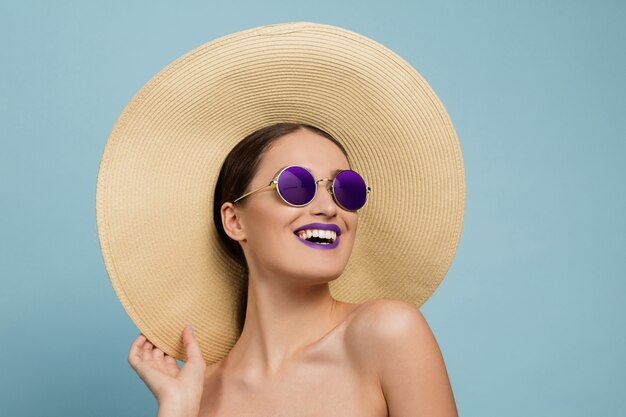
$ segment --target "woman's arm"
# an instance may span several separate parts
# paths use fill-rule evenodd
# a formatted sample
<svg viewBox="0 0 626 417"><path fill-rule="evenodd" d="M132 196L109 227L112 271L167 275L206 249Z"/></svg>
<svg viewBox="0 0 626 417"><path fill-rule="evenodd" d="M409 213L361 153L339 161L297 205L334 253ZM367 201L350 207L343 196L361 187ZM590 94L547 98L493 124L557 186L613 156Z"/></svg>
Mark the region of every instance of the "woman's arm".
<svg viewBox="0 0 626 417"><path fill-rule="evenodd" d="M436 341L425 319L417 307L403 301L391 300L378 300L355 322L354 337L362 342L356 344L363 365L377 374L387 403L390 417L454 417L458 416L454 399L443 358Z"/></svg>

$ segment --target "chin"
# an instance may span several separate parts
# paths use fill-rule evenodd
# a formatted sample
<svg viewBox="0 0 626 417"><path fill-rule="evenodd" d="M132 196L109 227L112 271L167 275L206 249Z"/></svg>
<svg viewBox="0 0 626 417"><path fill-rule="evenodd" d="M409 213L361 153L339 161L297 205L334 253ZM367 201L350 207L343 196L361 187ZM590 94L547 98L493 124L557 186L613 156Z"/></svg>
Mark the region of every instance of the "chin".
<svg viewBox="0 0 626 417"><path fill-rule="evenodd" d="M318 284L330 282L338 279L343 272L344 268L339 269L335 268L317 268L313 270L309 269L302 271L296 272L296 276L305 281L308 281L312 283L318 283Z"/></svg>

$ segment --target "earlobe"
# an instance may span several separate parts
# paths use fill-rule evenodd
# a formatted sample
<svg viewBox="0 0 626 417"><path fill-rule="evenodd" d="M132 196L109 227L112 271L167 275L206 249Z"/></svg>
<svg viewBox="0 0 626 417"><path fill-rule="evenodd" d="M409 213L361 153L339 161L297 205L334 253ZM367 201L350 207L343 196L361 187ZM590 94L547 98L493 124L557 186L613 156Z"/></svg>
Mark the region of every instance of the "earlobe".
<svg viewBox="0 0 626 417"><path fill-rule="evenodd" d="M238 211L235 207L231 202L225 202L221 207L221 217L224 230L227 235L232 239L238 241L243 241L245 238L245 231Z"/></svg>

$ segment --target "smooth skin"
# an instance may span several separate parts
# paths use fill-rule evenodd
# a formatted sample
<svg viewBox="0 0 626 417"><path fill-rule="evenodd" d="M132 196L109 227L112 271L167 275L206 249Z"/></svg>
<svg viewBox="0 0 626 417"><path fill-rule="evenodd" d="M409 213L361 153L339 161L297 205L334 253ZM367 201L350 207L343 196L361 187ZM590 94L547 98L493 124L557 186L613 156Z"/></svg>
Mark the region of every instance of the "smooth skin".
<svg viewBox="0 0 626 417"><path fill-rule="evenodd" d="M141 360L135 362L143 371L140 376L159 398L159 416L229 416L301 416L418 417L458 416L442 355L436 341L419 309L408 303L396 300L372 300L362 304L343 303L330 295L329 283L338 278L346 267L355 241L359 214L341 209L321 182L315 199L306 207L292 207L284 203L273 189L268 188L249 197L244 205L226 203L220 208L225 232L242 246L249 268L248 304L243 332L226 357L204 369L203 383L199 382L199 351L193 352L195 341L186 334L190 358L179 373L171 365L157 364L168 359L150 345L144 345ZM331 178L334 170L351 168L338 147L325 138L304 128L279 138L263 154L249 190L267 183L285 165L307 166L317 178ZM338 248L330 250L313 249L298 241L293 232L297 227L314 222L336 224L342 230ZM150 367L141 367L146 360Z"/></svg>
<svg viewBox="0 0 626 417"><path fill-rule="evenodd" d="M132 344L128 356L128 361L130 365L153 393L159 404L159 416L197 416L203 389L203 384L206 367L198 342L194 337L191 324L184 329L182 337L185 350L188 360L180 369L175 359L154 346L143 334L139 335Z"/></svg>

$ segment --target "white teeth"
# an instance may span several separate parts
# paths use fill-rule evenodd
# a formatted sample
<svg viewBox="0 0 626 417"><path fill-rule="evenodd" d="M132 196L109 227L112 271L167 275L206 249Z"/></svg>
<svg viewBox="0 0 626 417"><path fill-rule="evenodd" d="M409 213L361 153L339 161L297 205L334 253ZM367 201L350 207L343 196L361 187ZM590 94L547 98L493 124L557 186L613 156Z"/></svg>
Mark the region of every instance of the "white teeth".
<svg viewBox="0 0 626 417"><path fill-rule="evenodd" d="M332 242L336 241L337 237L337 232L329 230L323 230L309 229L307 230L303 230L298 232L298 236L303 239L309 239L312 237L316 237L328 239Z"/></svg>

